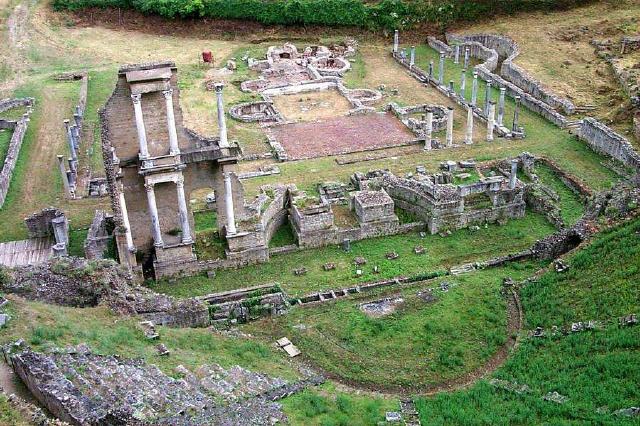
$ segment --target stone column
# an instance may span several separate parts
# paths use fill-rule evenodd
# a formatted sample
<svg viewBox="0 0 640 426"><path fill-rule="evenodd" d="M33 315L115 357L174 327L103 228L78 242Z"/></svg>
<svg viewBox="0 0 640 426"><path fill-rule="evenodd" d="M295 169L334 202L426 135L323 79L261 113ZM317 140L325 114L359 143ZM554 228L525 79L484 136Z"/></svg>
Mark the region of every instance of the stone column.
<svg viewBox="0 0 640 426"><path fill-rule="evenodd" d="M154 243L155 247L162 247L164 244L162 239L162 235L160 226L159 219L156 202L154 187L153 183L145 183L145 187L147 195L148 205L152 228Z"/></svg>
<svg viewBox="0 0 640 426"><path fill-rule="evenodd" d="M489 105L491 102L491 87L492 81L487 79L486 83L485 94L485 105L484 112L488 117Z"/></svg>
<svg viewBox="0 0 640 426"><path fill-rule="evenodd" d="M217 99L217 114L219 130L219 144L220 148L228 148L229 146L227 135L226 121L224 109L223 98L222 92L224 87L224 83L215 83L214 88L216 93Z"/></svg>
<svg viewBox="0 0 640 426"><path fill-rule="evenodd" d="M500 90L498 106L497 124L500 126L503 126L503 122L505 109L505 100L506 88L501 86Z"/></svg>
<svg viewBox="0 0 640 426"><path fill-rule="evenodd" d="M517 159L512 159L511 162L511 167L509 179L509 188L511 189L515 189L517 177L518 161Z"/></svg>
<svg viewBox="0 0 640 426"><path fill-rule="evenodd" d="M431 78L433 78L434 64L433 60L430 60L429 64L428 75Z"/></svg>
<svg viewBox="0 0 640 426"><path fill-rule="evenodd" d="M394 54L398 52L399 42L399 31L395 29L394 33L393 48L393 52Z"/></svg>
<svg viewBox="0 0 640 426"><path fill-rule="evenodd" d="M77 156L75 144L73 135L69 119L62 120L63 121L67 135L67 138L72 160L77 162Z"/></svg>
<svg viewBox="0 0 640 426"><path fill-rule="evenodd" d="M467 110L467 119L466 132L465 143L468 144L473 144L473 124L474 120L473 109L472 107L468 107Z"/></svg>
<svg viewBox="0 0 640 426"><path fill-rule="evenodd" d="M415 64L415 60L416 50L415 46L411 46L410 55L410 68L412 68Z"/></svg>
<svg viewBox="0 0 640 426"><path fill-rule="evenodd" d="M65 195L69 197L73 196L72 195L70 187L69 179L67 173L64 161L64 157L61 155L57 155L57 158L61 175L62 175L62 179L65 191Z"/></svg>
<svg viewBox="0 0 640 426"><path fill-rule="evenodd" d="M52 246L52 253L53 257L62 257L67 256L67 245L62 243L57 243Z"/></svg>
<svg viewBox="0 0 640 426"><path fill-rule="evenodd" d="M519 126L518 124L519 116L520 96L515 96L515 103L513 121L512 128L512 132L519 132Z"/></svg>
<svg viewBox="0 0 640 426"><path fill-rule="evenodd" d="M179 214L181 226L182 234L182 243L187 244L192 243L193 241L191 234L189 219L184 188L184 177L180 175L176 182L178 203L179 209Z"/></svg>
<svg viewBox="0 0 640 426"><path fill-rule="evenodd" d="M478 82L478 75L474 70L473 74L472 87L471 104L472 106L476 106L477 102Z"/></svg>
<svg viewBox="0 0 640 426"><path fill-rule="evenodd" d="M73 116L74 116L74 122L77 127L80 128L81 126L82 117L79 112L78 107L76 107L76 111Z"/></svg>
<svg viewBox="0 0 640 426"><path fill-rule="evenodd" d="M76 173L74 169L75 163L74 161L70 156L67 160L68 165L70 170L68 175L69 177L69 182L71 187L75 189L76 181Z"/></svg>
<svg viewBox="0 0 640 426"><path fill-rule="evenodd" d="M431 150L432 146L432 142L433 120L433 110L427 108L426 115L425 140L425 145L424 149L427 150Z"/></svg>
<svg viewBox="0 0 640 426"><path fill-rule="evenodd" d="M444 68L445 54L444 52L440 52L439 61L439 66L438 83L441 85L445 84L444 83Z"/></svg>
<svg viewBox="0 0 640 426"><path fill-rule="evenodd" d="M494 140L495 115L495 104L494 102L490 102L488 106L487 121L487 135L486 139L489 143L490 142Z"/></svg>
<svg viewBox="0 0 640 426"><path fill-rule="evenodd" d="M448 107L447 110L447 119L446 140L446 146L450 148L453 144L453 126L454 110L452 107Z"/></svg>
<svg viewBox="0 0 640 426"><path fill-rule="evenodd" d="M460 90L460 96L462 100L465 100L466 80L466 69L464 69L461 71Z"/></svg>
<svg viewBox="0 0 640 426"><path fill-rule="evenodd" d="M451 80L449 82L449 90L452 94L455 93L454 86L454 82L455 81Z"/></svg>
<svg viewBox="0 0 640 426"><path fill-rule="evenodd" d="M173 99L172 95L173 93L173 89L169 89L162 92L165 98L167 121L167 125L169 137L170 153L172 155L176 155L180 153L180 150L178 144L177 132L176 127L174 114Z"/></svg>
<svg viewBox="0 0 640 426"><path fill-rule="evenodd" d="M463 66L466 70L469 67L470 51L469 47L465 47L464 56L464 61Z"/></svg>
<svg viewBox="0 0 640 426"><path fill-rule="evenodd" d="M71 133L72 135L75 148L78 150L80 146L80 134L79 127L75 124L70 126Z"/></svg>
<svg viewBox="0 0 640 426"><path fill-rule="evenodd" d="M133 94L131 96L133 103L139 146L140 153L140 157L144 159L149 157L149 155L147 143L146 132L141 105L141 94Z"/></svg>
<svg viewBox="0 0 640 426"><path fill-rule="evenodd" d="M236 234L236 227L234 215L233 195L232 190L232 186L230 172L226 172L224 175L225 197L225 204L227 220L227 234Z"/></svg>
<svg viewBox="0 0 640 426"><path fill-rule="evenodd" d="M454 54L454 62L455 64L459 64L460 50L460 45L456 45L455 47Z"/></svg>
<svg viewBox="0 0 640 426"><path fill-rule="evenodd" d="M131 252L135 250L135 247L133 242L131 230L126 203L123 186L124 185L120 184L119 193L119 197L120 211L121 213L123 226L126 228L126 233L125 233L127 245L128 250Z"/></svg>

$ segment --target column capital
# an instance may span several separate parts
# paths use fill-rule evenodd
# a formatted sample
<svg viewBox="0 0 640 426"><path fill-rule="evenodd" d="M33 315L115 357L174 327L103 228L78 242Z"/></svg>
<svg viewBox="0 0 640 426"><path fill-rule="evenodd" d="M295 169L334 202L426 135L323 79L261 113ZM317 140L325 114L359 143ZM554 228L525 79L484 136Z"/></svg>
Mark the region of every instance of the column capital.
<svg viewBox="0 0 640 426"><path fill-rule="evenodd" d="M173 94L173 90L174 89L170 88L169 89L162 91L162 93L166 100L167 99L171 99Z"/></svg>
<svg viewBox="0 0 640 426"><path fill-rule="evenodd" d="M221 82L215 82L214 85L214 89L216 93L222 93L222 91L225 85Z"/></svg>
<svg viewBox="0 0 640 426"><path fill-rule="evenodd" d="M141 101L141 94L132 94L131 97L134 104L139 104Z"/></svg>
<svg viewBox="0 0 640 426"><path fill-rule="evenodd" d="M144 185L146 192L153 192L154 190L154 183L153 183L147 182L149 183L145 183Z"/></svg>

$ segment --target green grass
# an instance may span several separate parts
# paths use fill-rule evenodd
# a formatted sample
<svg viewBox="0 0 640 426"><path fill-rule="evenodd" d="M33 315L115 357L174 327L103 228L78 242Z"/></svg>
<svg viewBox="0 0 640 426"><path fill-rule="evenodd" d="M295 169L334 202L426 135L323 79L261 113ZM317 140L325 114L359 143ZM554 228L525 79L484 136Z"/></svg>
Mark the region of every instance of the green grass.
<svg viewBox="0 0 640 426"><path fill-rule="evenodd" d="M535 172L540 179L541 183L552 189L560 197L559 204L561 216L566 225L570 226L577 222L584 212L584 206L579 196L563 183L557 174L548 166L542 163L538 163L535 168Z"/></svg>
<svg viewBox="0 0 640 426"><path fill-rule="evenodd" d="M460 230L446 237L431 234L422 239L417 232L353 242L351 252L346 253L336 245L271 257L267 263L249 266L236 270L219 270L215 279L197 276L180 279L176 284L163 281L152 284L154 290L181 297L199 295L272 282L280 282L284 290L294 297L322 289L347 287L358 283L383 279L403 275L410 275L441 270L445 268L467 262L482 260L524 249L540 238L554 231L553 227L540 215L529 213L524 218L510 221L505 226L491 225L474 232L466 229ZM353 259L357 256L364 256L368 261L361 277L356 277ZM412 251L417 244L426 247L426 254L417 255ZM305 266L309 272L305 275L295 276L292 270ZM336 270L324 271L322 265L328 262L336 263ZM384 255L393 250L400 255L398 259L388 260ZM373 265L379 265L380 274L373 274Z"/></svg>
<svg viewBox="0 0 640 426"><path fill-rule="evenodd" d="M0 168L3 165L8 151L10 142L12 135L12 131L9 129L0 130Z"/></svg>
<svg viewBox="0 0 640 426"><path fill-rule="evenodd" d="M219 259L224 258L225 254L226 243L219 235L218 231L213 229L196 232L195 252L198 259L204 260L207 259Z"/></svg>
<svg viewBox="0 0 640 426"><path fill-rule="evenodd" d="M13 318L8 327L0 331L0 341L6 343L22 338L37 351L52 346L62 347L86 343L98 353L107 354L115 354L131 358L140 358L157 365L166 373L171 375L175 367L181 364L188 368L193 369L208 363L217 363L227 368L237 364L250 369L290 379L295 378L298 374L283 361L285 355L269 345L253 339L239 339L220 336L207 329L182 329L157 326L161 341L171 350L171 357L158 356L155 347L159 342L146 339L137 324L140 319L125 317L111 312L107 307L87 308L71 308L26 301L14 297L9 307L9 312Z"/></svg>
<svg viewBox="0 0 640 426"><path fill-rule="evenodd" d="M417 404L423 421L428 424L493 424L500 425L523 424L637 424L637 420L609 414L616 410L637 405L637 387L640 382L640 327L620 329L614 322L604 330L537 339L526 339L505 365L494 374L498 378L530 386L531 392L521 395L499 390L482 381L469 389L420 399ZM593 243L570 258L570 271L560 274L550 270L537 281L523 288L521 294L527 329L540 325L549 330L552 325L562 326L580 320L607 319L637 311L640 306L640 291L637 285L639 275L640 243L636 233L640 230L640 218L598 236ZM570 399L561 405L541 400L542 395L555 390Z"/></svg>
<svg viewBox="0 0 640 426"><path fill-rule="evenodd" d="M348 382L380 388L399 387L412 390L459 377L483 365L507 340L507 325L506 302L501 294L502 280L507 276L519 279L531 274L538 265L531 263L483 271L416 284L402 290L391 289L375 294L361 294L356 297L308 307L296 307L286 315L249 327L253 334L265 333L273 337L288 336L313 364ZM385 297L401 297L404 301L395 312L383 317L372 318L361 311L359 304ZM433 289L438 301L426 303L416 293L428 287ZM451 286L447 293L439 290L439 283L447 281Z"/></svg>
<svg viewBox="0 0 640 426"><path fill-rule="evenodd" d="M338 391L332 384L328 383L316 388L309 388L282 401L283 408L289 419L291 425L320 426L333 425L340 426L356 426L375 425L384 420L386 411L397 411L399 407L399 401L389 399L365 397Z"/></svg>
<svg viewBox="0 0 640 426"><path fill-rule="evenodd" d="M71 256L84 257L84 243L87 237L88 229L81 229L77 230L69 230L69 237L68 254Z"/></svg>
<svg viewBox="0 0 640 426"><path fill-rule="evenodd" d="M269 243L269 247L281 247L293 244L295 244L295 238L290 224L287 222L279 227L273 235Z"/></svg>
<svg viewBox="0 0 640 426"><path fill-rule="evenodd" d="M29 419L11 405L8 400L6 395L4 393L0 393L0 424L8 426L26 426L32 424Z"/></svg>
<svg viewBox="0 0 640 426"><path fill-rule="evenodd" d="M87 102L84 119L84 132L85 141L83 139L84 149L88 150L89 154L88 158L91 169L97 175L104 175L104 166L102 157L101 140L101 131L98 114L98 110L103 107L109 97L114 89L115 81L117 77L115 68L110 68L106 70L94 71L89 71Z"/></svg>
<svg viewBox="0 0 640 426"><path fill-rule="evenodd" d="M205 211L198 211L193 213L194 220L195 226L195 231L198 232L206 231L217 230L217 212L214 210L207 210Z"/></svg>

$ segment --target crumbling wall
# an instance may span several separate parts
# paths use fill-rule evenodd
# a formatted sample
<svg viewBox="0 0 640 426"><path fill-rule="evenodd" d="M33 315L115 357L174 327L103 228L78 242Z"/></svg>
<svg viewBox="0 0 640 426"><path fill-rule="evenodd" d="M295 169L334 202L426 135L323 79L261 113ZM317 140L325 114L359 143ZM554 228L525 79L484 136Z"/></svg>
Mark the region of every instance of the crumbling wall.
<svg viewBox="0 0 640 426"><path fill-rule="evenodd" d="M640 171L640 156L634 149L628 140L594 118L587 117L582 120L579 135L580 139L586 141L591 148L596 152L610 156L636 171Z"/></svg>
<svg viewBox="0 0 640 426"><path fill-rule="evenodd" d="M88 232L87 237L84 243L84 247L85 257L88 259L100 259L104 258L105 253L108 249L109 243L113 238L112 232L115 226L112 215L103 210L96 210L94 217Z"/></svg>
<svg viewBox="0 0 640 426"><path fill-rule="evenodd" d="M9 146L0 175L0 207L2 207L6 199L12 177L28 126L30 111L29 111L18 120L13 129L13 133L10 141Z"/></svg>

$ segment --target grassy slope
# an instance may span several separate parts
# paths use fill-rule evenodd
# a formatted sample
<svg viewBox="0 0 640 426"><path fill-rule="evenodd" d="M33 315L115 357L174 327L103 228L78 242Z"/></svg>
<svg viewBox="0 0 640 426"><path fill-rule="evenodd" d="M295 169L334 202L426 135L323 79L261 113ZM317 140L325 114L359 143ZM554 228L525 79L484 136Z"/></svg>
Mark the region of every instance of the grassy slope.
<svg viewBox="0 0 640 426"><path fill-rule="evenodd" d="M611 411L637 405L637 387L640 382L640 327L620 329L614 323L604 331L586 332L557 338L527 339L495 376L529 386L532 392L523 395L497 390L483 381L469 389L419 400L418 406L424 423L431 424L514 424L536 423L557 424L637 424L632 419L610 416ZM588 247L570 258L571 270L563 275L548 271L541 279L521 290L527 327L561 325L574 321L593 319L606 319L637 311L640 306L640 290L637 285L639 275L640 243L636 233L640 230L640 219L605 234ZM562 405L541 400L542 395L555 390L570 400Z"/></svg>
<svg viewBox="0 0 640 426"><path fill-rule="evenodd" d="M12 135L12 131L8 129L0 130L0 165L3 165L6 156L8 151L10 142Z"/></svg>
<svg viewBox="0 0 640 426"><path fill-rule="evenodd" d="M527 263L415 284L402 290L387 290L378 294L365 294L337 302L293 309L288 315L253 326L254 332L275 336L288 336L302 351L304 356L323 369L345 380L379 388L389 386L417 388L459 377L483 365L507 339L506 303L500 292L503 278L509 276L518 279L529 276L539 265ZM361 311L360 304L386 297L402 297L404 301L393 314L377 318L369 317ZM433 294L439 299L427 304L415 294L427 288L434 288ZM439 283L447 281L451 286L447 293L439 290Z"/></svg>
<svg viewBox="0 0 640 426"><path fill-rule="evenodd" d="M134 358L141 358L160 367L165 373L170 374L177 365L181 364L190 369L209 363L217 363L226 368L237 364L249 369L287 378L293 378L298 375L285 360L284 355L268 345L252 339L229 338L218 335L207 329L179 329L164 327L157 327L161 336L159 342L164 343L171 351L171 357L159 357L155 348L158 342L147 340L137 325L138 319L123 317L113 313L107 307L87 308L70 308L25 301L14 296L7 311L13 318L9 327L0 331L0 341L6 343L22 338L37 351L50 346L61 347L86 343L98 353L113 354Z"/></svg>
<svg viewBox="0 0 640 426"><path fill-rule="evenodd" d="M278 281L291 296L301 295L322 289L339 288L362 282L378 280L403 275L411 275L439 270L462 263L487 259L495 256L518 251L528 246L541 237L553 231L551 225L538 215L528 213L525 218L509 221L505 226L491 225L478 231L460 230L447 237L432 235L422 238L416 233L364 240L352 243L352 250L348 253L335 246L300 251L286 255L274 256L265 264L248 266L238 270L220 270L214 279L198 276L181 279L178 285L164 281L154 284L154 290L177 296L196 295ZM353 259L357 256L364 256L368 261L361 277L356 277ZM428 253L418 256L412 251L416 245L423 245ZM308 269L307 275L295 276L292 270L303 266ZM386 260L385 254L394 250L400 255L398 259ZM328 262L336 263L336 270L324 271L322 265ZM380 274L373 274L373 265L379 265Z"/></svg>
<svg viewBox="0 0 640 426"><path fill-rule="evenodd" d="M565 223L570 226L574 224L582 215L584 211L584 206L579 196L570 189L557 177L552 169L543 164L537 164L535 168L535 172L538 176L543 184L552 189L560 197L559 204L561 216Z"/></svg>

